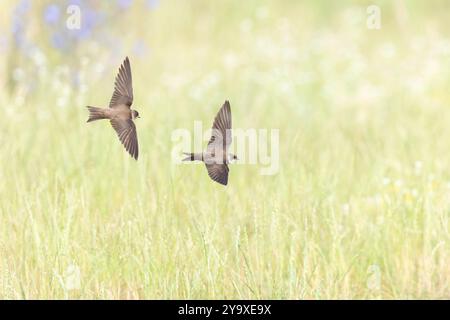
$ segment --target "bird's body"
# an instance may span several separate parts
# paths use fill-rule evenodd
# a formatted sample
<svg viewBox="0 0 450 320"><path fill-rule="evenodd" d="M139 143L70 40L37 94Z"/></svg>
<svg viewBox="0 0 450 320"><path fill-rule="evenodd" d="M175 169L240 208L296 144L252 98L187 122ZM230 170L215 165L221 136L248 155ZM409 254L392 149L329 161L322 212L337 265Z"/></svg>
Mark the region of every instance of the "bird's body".
<svg viewBox="0 0 450 320"><path fill-rule="evenodd" d="M96 120L107 119L115 119L126 120L130 119L134 120L136 118L133 111L136 111L131 109L125 105L120 105L115 108L104 108L87 106L90 112L89 118L87 122L91 122Z"/></svg>
<svg viewBox="0 0 450 320"><path fill-rule="evenodd" d="M229 164L233 160L237 159L236 155L232 154L233 153L228 153L226 157L224 153L218 154L214 154L206 152L203 152L199 153L183 153L189 157L184 158L183 161L203 161L203 162L212 164L214 163L221 164L221 163L225 164Z"/></svg>
<svg viewBox="0 0 450 320"><path fill-rule="evenodd" d="M127 56L119 71L115 83L115 89L108 108L104 108L88 106L89 116L88 122L104 119L109 119L111 124L125 148L130 154L133 157L137 160L138 156L138 142L137 138L136 127L133 120L139 117L139 113L131 108L133 100L132 81L130 64Z"/></svg>
<svg viewBox="0 0 450 320"><path fill-rule="evenodd" d="M201 161L205 163L209 175L211 179L223 185L227 185L229 169L228 165L232 160L236 160L237 156L228 152L229 147L231 143L231 111L229 102L227 100L219 111L215 118L212 129L212 135L208 144L206 151L199 153L184 153L187 157L182 160L185 161Z"/></svg>

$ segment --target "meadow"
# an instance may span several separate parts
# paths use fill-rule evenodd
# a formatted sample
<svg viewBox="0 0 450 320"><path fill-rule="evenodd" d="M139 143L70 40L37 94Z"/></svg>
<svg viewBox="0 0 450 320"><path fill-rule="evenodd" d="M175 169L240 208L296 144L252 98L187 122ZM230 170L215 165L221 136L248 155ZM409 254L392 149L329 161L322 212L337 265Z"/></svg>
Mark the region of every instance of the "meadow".
<svg viewBox="0 0 450 320"><path fill-rule="evenodd" d="M0 299L411 299L450 298L450 33L447 1L278 1L272 0L112 1L108 4L92 1L2 1L0 56ZM181 127L192 131L194 121L201 121L206 130L225 98L231 101L234 128L279 129L279 171L274 175L259 175L260 165L231 164L228 187L211 182L203 165L177 165L171 157L173 131ZM136 122L140 147L139 161L134 161L123 149L107 121L87 124L87 105L107 106L112 93L114 77L125 56L130 58L133 75L134 106L142 116ZM70 3L81 4L82 29L75 35L65 27L66 8ZM378 4L381 14L380 29L369 29L367 7Z"/></svg>

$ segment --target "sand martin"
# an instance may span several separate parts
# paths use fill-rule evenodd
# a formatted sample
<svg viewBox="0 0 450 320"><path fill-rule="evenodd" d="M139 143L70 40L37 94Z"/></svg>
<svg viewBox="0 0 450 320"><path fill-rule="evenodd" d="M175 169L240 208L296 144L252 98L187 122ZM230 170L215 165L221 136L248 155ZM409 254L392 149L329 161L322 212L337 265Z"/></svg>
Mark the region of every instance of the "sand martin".
<svg viewBox="0 0 450 320"><path fill-rule="evenodd" d="M139 114L136 110L132 110L131 107L133 101L132 78L130 64L128 57L127 56L120 68L115 80L115 88L108 108L103 108L88 106L89 112L89 118L87 122L103 119L109 119L111 124L125 148L136 161L138 158L138 142L137 138L136 127L133 121L134 119L139 118Z"/></svg>
<svg viewBox="0 0 450 320"><path fill-rule="evenodd" d="M211 179L223 185L227 185L228 181L228 174L229 170L228 165L232 160L238 160L237 156L228 152L228 150L232 140L231 133L232 122L230 105L228 101L225 102L217 114L214 121L212 129L212 134L205 151L201 153L183 153L189 156L183 159L183 161L201 161L205 163L209 175Z"/></svg>

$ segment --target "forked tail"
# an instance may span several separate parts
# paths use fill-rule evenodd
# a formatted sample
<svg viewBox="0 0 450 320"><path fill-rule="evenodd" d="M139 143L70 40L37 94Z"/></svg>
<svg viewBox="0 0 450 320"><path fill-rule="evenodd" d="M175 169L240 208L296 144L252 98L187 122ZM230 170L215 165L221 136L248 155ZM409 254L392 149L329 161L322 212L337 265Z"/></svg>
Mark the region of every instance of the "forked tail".
<svg viewBox="0 0 450 320"><path fill-rule="evenodd" d="M89 122L103 119L107 119L108 118L106 112L107 110L103 108L88 106L87 107L89 111L89 119L86 121Z"/></svg>

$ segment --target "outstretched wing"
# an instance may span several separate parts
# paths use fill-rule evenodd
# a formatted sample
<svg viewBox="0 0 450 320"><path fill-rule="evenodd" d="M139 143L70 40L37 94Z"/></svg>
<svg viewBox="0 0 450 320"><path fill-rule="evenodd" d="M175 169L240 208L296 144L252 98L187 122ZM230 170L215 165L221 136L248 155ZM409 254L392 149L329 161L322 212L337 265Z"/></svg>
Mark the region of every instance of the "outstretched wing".
<svg viewBox="0 0 450 320"><path fill-rule="evenodd" d="M227 164L206 164L206 166L208 173L209 177L213 180L223 185L227 185L229 169Z"/></svg>
<svg viewBox="0 0 450 320"><path fill-rule="evenodd" d="M138 147L138 142L137 138L136 127L134 123L131 119L125 119L115 118L110 121L118 136L125 148L133 158L134 157L137 161L139 152Z"/></svg>
<svg viewBox="0 0 450 320"><path fill-rule="evenodd" d="M232 138L231 133L232 122L230 105L228 101L225 102L215 117L212 129L212 133L209 143L208 141L207 152L214 153L214 150L221 150L225 155L227 150L231 143Z"/></svg>
<svg viewBox="0 0 450 320"><path fill-rule="evenodd" d="M132 79L130 63L128 57L126 57L123 63L119 69L119 72L116 77L115 82L115 86L114 90L109 106L110 108L114 108L120 105L127 105L129 108L132 104L133 100Z"/></svg>

